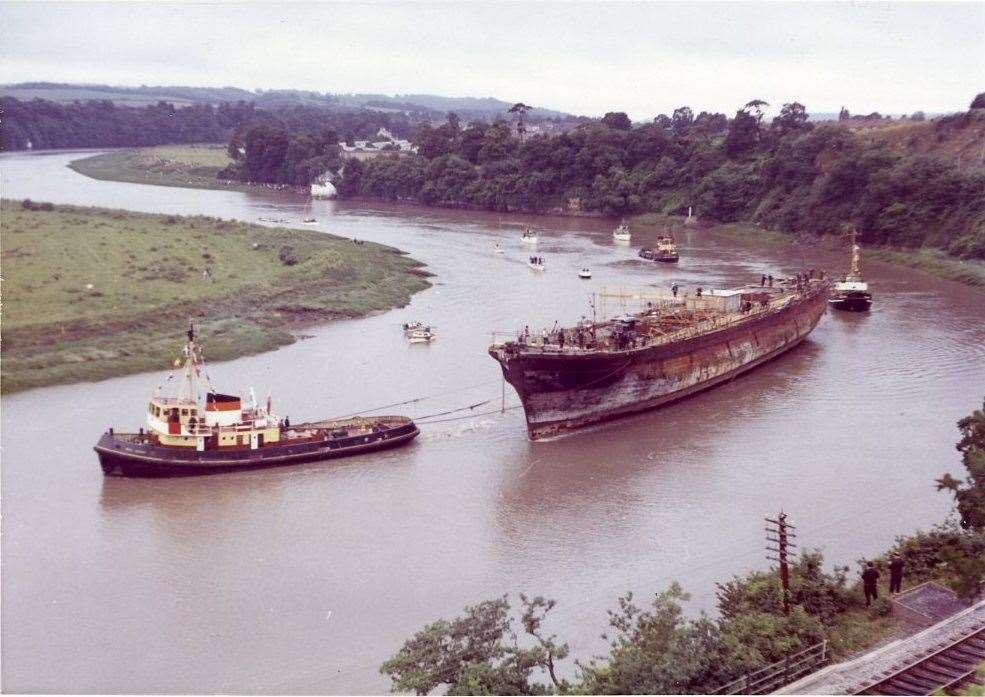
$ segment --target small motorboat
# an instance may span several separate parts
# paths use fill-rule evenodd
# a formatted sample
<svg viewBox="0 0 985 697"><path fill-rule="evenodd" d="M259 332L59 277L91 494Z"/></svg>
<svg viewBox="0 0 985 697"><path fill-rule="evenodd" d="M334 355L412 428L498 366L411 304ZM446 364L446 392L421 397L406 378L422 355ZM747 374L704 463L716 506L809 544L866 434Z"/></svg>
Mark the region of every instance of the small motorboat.
<svg viewBox="0 0 985 697"><path fill-rule="evenodd" d="M307 217L303 219L302 218L302 223L305 224L317 224L317 219L312 217Z"/></svg>
<svg viewBox="0 0 985 697"><path fill-rule="evenodd" d="M872 295L867 284L862 277L860 255L860 248L855 242L856 232L853 226L851 233L850 241L851 245L851 269L840 281L835 283L828 302L834 309L859 312L869 311L872 303Z"/></svg>
<svg viewBox="0 0 985 697"><path fill-rule="evenodd" d="M526 228L523 233L521 239L523 242L531 244L537 244L538 238L536 234L530 228Z"/></svg>
<svg viewBox="0 0 985 697"><path fill-rule="evenodd" d="M586 267L581 269L578 274L579 278L584 279L592 279L592 273L590 269Z"/></svg>
<svg viewBox="0 0 985 697"><path fill-rule="evenodd" d="M623 221L613 232L613 239L617 242L622 242L629 243L631 240L631 234L628 225Z"/></svg>
<svg viewBox="0 0 985 697"><path fill-rule="evenodd" d="M531 256L528 261L528 265L532 270L544 272L546 269L545 263L543 257L535 256Z"/></svg>
<svg viewBox="0 0 985 697"><path fill-rule="evenodd" d="M411 321L413 322L402 323L402 329L405 334L409 334L409 332L425 328L424 325L421 321Z"/></svg>
<svg viewBox="0 0 985 697"><path fill-rule="evenodd" d="M498 242L494 247L494 250L493 250L495 254L499 254L501 255L505 253L505 252L502 248Z"/></svg>
<svg viewBox="0 0 985 697"><path fill-rule="evenodd" d="M407 338L411 344L422 343L429 343L435 339L436 335L432 327L428 326L414 329L407 332Z"/></svg>

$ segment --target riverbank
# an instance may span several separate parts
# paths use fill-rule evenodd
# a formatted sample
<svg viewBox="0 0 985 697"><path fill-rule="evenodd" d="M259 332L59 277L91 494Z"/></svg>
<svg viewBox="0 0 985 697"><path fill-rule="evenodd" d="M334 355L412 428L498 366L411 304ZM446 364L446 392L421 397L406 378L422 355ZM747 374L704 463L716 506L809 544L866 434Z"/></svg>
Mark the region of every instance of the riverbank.
<svg viewBox="0 0 985 697"><path fill-rule="evenodd" d="M195 319L211 360L225 360L269 350L295 341L289 329L301 322L357 317L406 305L413 294L430 286L421 264L392 247L370 243L360 244L323 233L260 226L202 216L188 217L144 214L118 210L42 204L5 200L0 205L3 220L4 314L1 391L7 393L39 386L101 379L149 370L170 368L189 318Z"/></svg>
<svg viewBox="0 0 985 697"><path fill-rule="evenodd" d="M863 261L872 260L920 270L938 277L985 291L985 262L959 259L935 249L906 249L887 247L864 247L863 252ZM795 237L786 233L749 224L731 223L714 226L715 231L737 238L751 238L773 244L801 243L829 250L841 249L841 243L835 237ZM630 219L631 225L663 231L668 226L677 226L683 224L684 218L655 214L643 214Z"/></svg>
<svg viewBox="0 0 985 697"><path fill-rule="evenodd" d="M254 189L255 185L222 181L217 178L216 174L231 163L223 145L188 145L184 146L168 146L108 152L74 161L68 167L94 179L187 188L245 191ZM936 249L903 249L887 247L866 247L865 258L917 269L942 278L985 290L985 262L958 259ZM795 239L792 235L746 223L714 225L716 230L737 237L751 237L773 243L789 243ZM662 231L669 225L681 225L685 218L657 213L644 213L629 217L630 225ZM429 206L415 199L397 197L402 203L445 209L484 210L481 206L466 203L438 202ZM558 207L543 213L552 216L601 218L601 213L594 211L574 211ZM808 238L809 243L826 247L831 242L827 238Z"/></svg>
<svg viewBox="0 0 985 697"><path fill-rule="evenodd" d="M100 180L188 188L242 191L247 191L254 187L248 184L220 181L216 175L232 162L227 153L225 145L169 145L147 148L116 150L79 159L72 162L67 166L83 175Z"/></svg>

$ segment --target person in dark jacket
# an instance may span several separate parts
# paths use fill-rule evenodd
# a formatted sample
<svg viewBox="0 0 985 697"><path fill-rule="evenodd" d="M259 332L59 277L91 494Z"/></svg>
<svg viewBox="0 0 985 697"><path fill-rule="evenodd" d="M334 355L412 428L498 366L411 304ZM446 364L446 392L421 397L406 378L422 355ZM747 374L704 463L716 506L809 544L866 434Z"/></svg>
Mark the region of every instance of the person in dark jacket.
<svg viewBox="0 0 985 697"><path fill-rule="evenodd" d="M891 559L890 564L890 587L889 591L891 594L900 592L902 582L904 566L904 561L898 554L894 554Z"/></svg>
<svg viewBox="0 0 985 697"><path fill-rule="evenodd" d="M873 562L868 561L866 567L862 573L863 587L865 596L866 606L870 606L871 601L878 598L877 583L880 575Z"/></svg>

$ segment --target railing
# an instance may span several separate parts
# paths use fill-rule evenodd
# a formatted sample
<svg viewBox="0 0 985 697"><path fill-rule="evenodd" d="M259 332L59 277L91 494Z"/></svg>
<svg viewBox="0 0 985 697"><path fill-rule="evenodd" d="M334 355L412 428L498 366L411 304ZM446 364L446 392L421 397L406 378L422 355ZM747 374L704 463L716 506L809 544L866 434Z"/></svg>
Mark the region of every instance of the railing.
<svg viewBox="0 0 985 697"><path fill-rule="evenodd" d="M817 644L790 655L782 660L745 675L714 690L711 694L731 695L736 694L768 694L821 667L831 659L826 639Z"/></svg>

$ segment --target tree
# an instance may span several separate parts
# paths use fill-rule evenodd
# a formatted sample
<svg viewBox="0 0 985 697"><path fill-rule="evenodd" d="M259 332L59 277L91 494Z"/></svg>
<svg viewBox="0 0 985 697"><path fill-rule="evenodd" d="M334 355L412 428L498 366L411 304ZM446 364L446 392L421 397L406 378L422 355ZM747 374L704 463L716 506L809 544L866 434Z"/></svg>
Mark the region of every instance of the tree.
<svg viewBox="0 0 985 697"><path fill-rule="evenodd" d="M665 130L670 130L673 125L672 119L664 114L660 114L654 118L653 123L659 127Z"/></svg>
<svg viewBox="0 0 985 697"><path fill-rule="evenodd" d="M543 670L548 674L555 689L564 690L568 685L556 677L556 662L567 656L568 647L543 634L543 621L555 603L538 596L531 599L521 595L522 610L521 623L525 632L536 643L527 649L520 646L515 632L507 596L465 608L465 615L451 621L441 620L428 625L408 640L396 654L381 666L380 672L390 677L394 692L413 692L418 695L426 695L442 685L449 687L448 694L494 694L515 695L548 694L548 687L531 681L535 671Z"/></svg>
<svg viewBox="0 0 985 697"><path fill-rule="evenodd" d="M613 129L627 131L631 129L632 125L631 121L625 112L608 112L601 118L601 123Z"/></svg>
<svg viewBox="0 0 985 697"><path fill-rule="evenodd" d="M759 134L759 124L756 118L743 109L739 109L730 124L725 143L725 148L728 155L733 158L739 157L755 148Z"/></svg>
<svg viewBox="0 0 985 697"><path fill-rule="evenodd" d="M683 106L674 110L672 117L672 127L675 132L679 134L686 133L694 121L694 116L692 110L687 106Z"/></svg>
<svg viewBox="0 0 985 697"><path fill-rule="evenodd" d="M743 108L744 111L751 112L758 124L760 124L765 114L763 107L767 107L770 105L762 99L754 99L747 103Z"/></svg>
<svg viewBox="0 0 985 697"><path fill-rule="evenodd" d="M985 530L985 401L983 401L983 408L960 420L957 424L962 436L955 447L962 453L962 462L969 475L963 482L947 473L937 480L937 489L951 491L955 499L962 526L967 529L978 531Z"/></svg>
<svg viewBox="0 0 985 697"><path fill-rule="evenodd" d="M783 104L780 115L774 118L773 123L773 128L779 131L782 136L791 132L804 129L808 124L808 116L805 106L797 102Z"/></svg>
<svg viewBox="0 0 985 697"><path fill-rule="evenodd" d="M631 592L619 599L619 609L609 612L609 624L614 636L602 635L610 641L610 653L582 667L582 691L589 694L678 694L692 692L705 692L720 681L721 649L717 625L702 614L696 621L685 618L680 603L690 598L675 582L667 591L655 595L649 607L644 609L634 605Z"/></svg>
<svg viewBox="0 0 985 697"><path fill-rule="evenodd" d="M838 116L839 121L845 121L850 119L851 117L849 110L843 106L840 111Z"/></svg>
<svg viewBox="0 0 985 697"><path fill-rule="evenodd" d="M521 102L513 105L507 112L517 115L517 130L518 136L522 139L526 131L524 122L524 118L531 108L531 107Z"/></svg>

